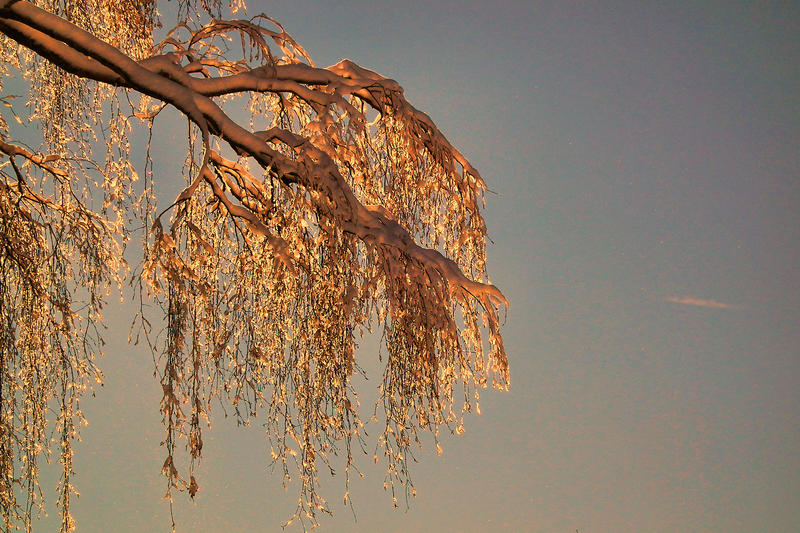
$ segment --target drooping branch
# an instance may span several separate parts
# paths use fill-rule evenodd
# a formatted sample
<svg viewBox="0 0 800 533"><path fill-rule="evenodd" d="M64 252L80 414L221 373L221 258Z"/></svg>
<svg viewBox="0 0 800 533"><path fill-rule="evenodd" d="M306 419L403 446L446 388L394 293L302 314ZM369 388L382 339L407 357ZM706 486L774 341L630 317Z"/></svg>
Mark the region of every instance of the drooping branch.
<svg viewBox="0 0 800 533"><path fill-rule="evenodd" d="M57 159L57 156L44 156L40 154L35 154L21 146L8 143L2 134L0 134L0 152L10 157L18 156L35 165L45 171L58 178L65 179L66 175L64 171L48 164Z"/></svg>
<svg viewBox="0 0 800 533"><path fill-rule="evenodd" d="M307 143L302 143L305 169L266 147L263 136L247 131L232 120L208 97L242 91L282 92L288 89L272 86L270 82L288 81L290 77L299 78L303 83L337 85L334 91L351 91L382 112L396 111L408 113L426 135L424 143L435 156L444 151L464 168L464 180L474 189L483 188L482 179L461 154L450 145L428 117L413 108L398 96L381 99L375 94L401 93L395 83L345 60L327 70L294 64L282 69L278 79L278 68L266 68L228 77L234 79L233 84L225 78L208 80L193 78L164 55L138 63L84 31L24 1L20 0L6 10L28 27L9 19L6 27L29 40L25 43L43 55L53 53L65 69L105 82L111 81L172 104L203 129L208 127L238 153L253 157L265 169L273 169L283 181L301 183L304 187L324 193L330 216L343 221L347 230L365 240L395 247L424 264L429 265L452 284L475 296L489 311L495 303L508 303L496 287L468 280L454 263L435 251L418 248L410 235L378 209L366 209L354 196L328 155ZM320 101L322 93L308 89L301 91L299 83L292 82L299 97L314 93L306 99L323 106L343 102L341 95L328 101ZM74 68L69 50L86 54L87 58ZM91 61L96 61L122 78L115 78L102 68L90 70L85 66ZM47 28L63 42L43 38L42 28ZM273 71L275 78L267 78ZM348 104L347 110L356 111Z"/></svg>
<svg viewBox="0 0 800 533"><path fill-rule="evenodd" d="M168 429L165 471L171 489L185 487L192 497L199 489L193 472L202 448L200 420L209 416L211 398L225 394L244 419L266 405L267 434L288 479L287 461L296 460L302 485L299 517L327 509L317 494L317 464L328 464L344 441L347 473L352 462L351 439L360 440L356 395L349 380L358 367L353 356L358 329L379 321L389 353L380 392L387 420L378 441L388 461L387 479L408 484L407 455L420 429L431 429L436 439L441 425L460 433L462 416L453 412L453 387L460 384L466 393L462 413L472 408L471 391L493 374L498 387L508 387L508 364L499 331L498 309L509 302L485 277L485 230L479 204L486 187L480 175L425 114L410 105L398 83L345 59L329 68L315 67L304 50L272 18L213 22L195 31L183 23L149 57L135 58L93 34L24 0L0 0L0 31L71 74L135 92L163 103L157 112L141 107L135 114L151 125L165 104L178 110L190 123L185 187L170 206L171 225L154 218L142 273L154 296L161 299L167 322L162 374L164 422ZM0 151L67 182L73 178L46 159L0 139ZM250 97L251 126L243 127L223 105L239 95ZM176 437L186 436L191 456L189 475L182 480L173 457ZM20 181L5 185L10 194L51 210L46 195L24 191ZM241 36L242 59L230 58L225 38ZM265 20L276 25L278 32L259 27ZM280 59L270 49L270 41L284 53ZM197 138L203 155L195 158Z"/></svg>

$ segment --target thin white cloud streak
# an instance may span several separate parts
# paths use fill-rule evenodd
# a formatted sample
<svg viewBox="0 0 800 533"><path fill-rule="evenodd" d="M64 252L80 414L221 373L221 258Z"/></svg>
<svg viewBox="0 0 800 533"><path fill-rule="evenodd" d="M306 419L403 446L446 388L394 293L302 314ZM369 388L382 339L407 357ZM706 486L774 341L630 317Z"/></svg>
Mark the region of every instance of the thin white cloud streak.
<svg viewBox="0 0 800 533"><path fill-rule="evenodd" d="M740 310L745 308L739 305L728 304L708 299L702 299L690 296L685 296L681 297L677 296L666 297L664 300L682 305L694 306L717 309Z"/></svg>

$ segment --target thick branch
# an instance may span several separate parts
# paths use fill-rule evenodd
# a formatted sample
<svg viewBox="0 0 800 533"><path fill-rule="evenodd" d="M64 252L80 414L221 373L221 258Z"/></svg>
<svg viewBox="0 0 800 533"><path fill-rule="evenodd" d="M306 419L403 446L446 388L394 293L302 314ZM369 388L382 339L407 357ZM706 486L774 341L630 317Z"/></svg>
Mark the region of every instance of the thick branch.
<svg viewBox="0 0 800 533"><path fill-rule="evenodd" d="M169 103L179 109L202 128L205 126L203 116L193 99L192 94L184 90L178 85L148 70L117 49L67 21L46 11L40 9L24 0L19 0L0 12L3 16L0 20L15 19L23 24L12 28L23 36L20 43L48 58L58 47L56 38L73 49L98 62L121 77L119 85L126 86ZM102 79L97 77L91 72L81 72L86 62L82 61L76 65L69 61L70 57L63 57L64 61L57 61L58 65L68 71L78 75L109 83L114 83L107 80L107 71L103 71ZM37 32L52 35L55 39L47 41L33 39Z"/></svg>
<svg viewBox="0 0 800 533"><path fill-rule="evenodd" d="M47 59L76 75L115 85L122 85L122 78L110 69L74 49L42 32L24 24L6 17L0 17L0 30L19 43L35 51Z"/></svg>
<svg viewBox="0 0 800 533"><path fill-rule="evenodd" d="M208 97L193 89L194 84L203 87L204 81L167 66L163 60L137 63L118 50L66 21L21 0L2 11L3 15L9 14L24 23L19 25L0 17L3 32L10 27L14 33L9 35L46 57L53 57L62 68L99 81L107 81L109 69L121 77L121 85L160 99L174 106L202 128L207 127L239 153L252 157L265 169L274 171L286 183L299 183L307 188L321 193L320 206L322 215L340 220L346 230L365 241L394 247L420 263L436 270L453 288L458 287L480 300L486 310L493 313L493 303L508 303L496 287L471 280L465 276L454 262L436 251L419 247L408 232L379 209L367 208L358 201L329 155L303 140L301 158L294 162L267 146L265 136L247 131L236 123ZM275 70L284 79L295 76L305 83L337 83L344 87L359 79L354 85L364 87L352 92L383 111L388 105L398 105L395 101L381 102L374 92L402 94L395 82L345 60L325 71L311 67L295 65ZM399 110L408 112L427 135L425 143L433 153L443 147L462 164L466 173L480 180L479 176L469 164L446 140L427 117L402 99L398 106ZM64 47L53 39L42 39L40 30L45 28L77 52L87 55L88 59L74 58L62 51ZM251 73L252 78L231 76L244 87L248 79L256 88L263 78ZM101 63L104 69L90 71L84 67L91 59ZM74 66L69 59L75 59L80 65ZM171 78L160 74L172 74Z"/></svg>

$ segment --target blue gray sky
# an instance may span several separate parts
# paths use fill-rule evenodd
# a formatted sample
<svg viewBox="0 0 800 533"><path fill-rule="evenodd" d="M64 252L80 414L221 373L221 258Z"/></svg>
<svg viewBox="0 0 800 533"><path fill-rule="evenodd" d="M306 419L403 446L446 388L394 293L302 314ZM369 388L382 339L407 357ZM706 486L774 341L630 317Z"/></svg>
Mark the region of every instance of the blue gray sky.
<svg viewBox="0 0 800 533"><path fill-rule="evenodd" d="M496 194L487 195L490 276L512 303L504 334L513 372L510 393L485 392L481 415L468 418L464 436L444 436L442 457L430 445L418 455L414 471L418 498L396 510L382 488L383 470L361 461L366 478L352 481L355 516L341 503L342 479L323 482L336 514L322 520L323 531L450 532L518 531L541 532L792 531L800 520L800 209L800 4L794 2L390 1L250 1L249 14L263 11L282 22L322 66L346 57L401 82L413 104L427 112L478 169ZM74 507L81 531L167 531L169 518L163 494L159 389L149 352L124 343L130 309L122 307L112 313L103 389L83 403L90 422L78 447L76 484L82 495ZM293 512L296 493L282 491L279 475L269 475L261 428L237 428L218 414L207 435L197 501L177 498L178 531L272 531ZM366 345L360 354L363 366L375 368L375 348ZM156 155L167 164L171 155L162 149ZM378 386L376 373L364 390Z"/></svg>

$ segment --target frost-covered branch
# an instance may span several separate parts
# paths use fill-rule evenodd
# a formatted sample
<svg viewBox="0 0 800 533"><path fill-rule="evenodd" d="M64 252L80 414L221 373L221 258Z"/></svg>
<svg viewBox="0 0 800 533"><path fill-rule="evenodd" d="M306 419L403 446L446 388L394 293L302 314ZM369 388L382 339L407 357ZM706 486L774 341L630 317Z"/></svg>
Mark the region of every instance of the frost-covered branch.
<svg viewBox="0 0 800 533"><path fill-rule="evenodd" d="M186 489L192 497L199 488L194 473L202 451L201 421L209 420L212 398L224 398L243 420L262 412L274 461L282 466L286 482L298 471L301 497L297 517L311 519L328 508L318 493L317 467L342 453L347 480L353 461L352 442L364 446L352 378L359 368L354 356L358 333L380 325L388 354L380 392L385 416L378 446L387 460L387 481L411 491L407 462L420 430L431 430L437 443L440 426L461 433L463 413L477 406L477 390L491 380L496 387L508 388L508 364L500 333L499 309L509 304L485 273L486 228L480 213L485 185L479 173L425 114L410 105L398 83L345 59L325 69L315 66L304 49L275 21L263 16L248 21L215 19L197 29L185 18L158 46L149 41L155 18L151 3L125 0L130 19L114 33L103 32L102 25L22 0L0 0L0 34L33 52L27 60L36 66L42 57L59 69L39 68L44 96L35 105L49 143L59 155L45 158L0 137L0 149L18 178L4 180L0 192L14 231L38 232L39 255L49 248L42 231L82 223L90 246L59 253L57 267L89 261L90 298L94 301L98 279L116 279L95 262L128 238L123 218L134 211L148 229L139 285L161 304L168 324L159 349L167 457L163 467L169 489ZM167 178L147 169L143 193L134 193L135 172L127 161L131 115L153 128L164 106L172 106L190 121L184 189L160 216L154 207L153 180ZM91 193L76 187L93 145L80 113L64 111L67 89L81 95L80 103L108 101L116 111L104 163L93 167L102 177L105 198L99 211L89 209ZM177 467L175 443L185 437L190 454L188 473ZM72 79L91 80L111 87L89 98ZM15 158L54 179L24 180ZM141 103L125 115L117 95L141 94ZM252 117L247 126L233 119L245 107ZM454 411L454 391L464 388L464 404ZM37 277L17 268L17 284ZM141 327L148 335L150 322L141 315ZM32 253L23 246L8 253ZM72 317L68 301L62 312ZM53 79L67 80L59 89ZM81 157L67 157L73 148Z"/></svg>

